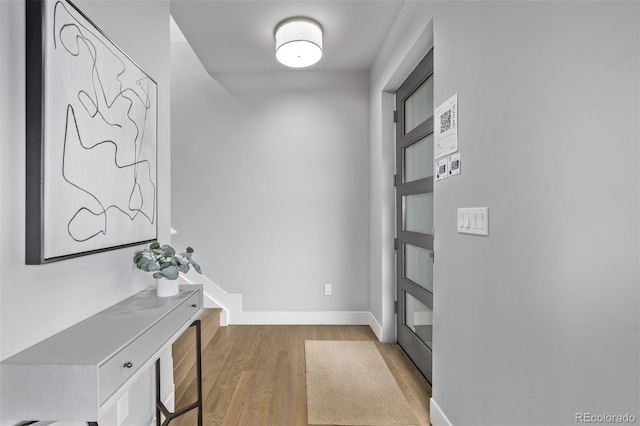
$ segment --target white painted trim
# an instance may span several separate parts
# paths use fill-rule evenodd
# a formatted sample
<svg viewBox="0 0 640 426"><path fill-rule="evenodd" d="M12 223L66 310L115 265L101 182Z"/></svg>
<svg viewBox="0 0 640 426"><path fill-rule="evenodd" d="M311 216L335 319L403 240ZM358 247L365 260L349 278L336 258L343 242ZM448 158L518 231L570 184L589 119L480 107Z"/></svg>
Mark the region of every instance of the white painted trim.
<svg viewBox="0 0 640 426"><path fill-rule="evenodd" d="M430 421L433 426L453 426L452 424L436 402L432 397L430 400Z"/></svg>
<svg viewBox="0 0 640 426"><path fill-rule="evenodd" d="M219 317L220 326L228 326L228 312L226 308L223 308L205 291L203 291L203 308L222 308L222 310Z"/></svg>
<svg viewBox="0 0 640 426"><path fill-rule="evenodd" d="M176 410L175 409L175 391L172 391L169 396L168 396L164 402L165 407L169 410L172 411Z"/></svg>
<svg viewBox="0 0 640 426"><path fill-rule="evenodd" d="M384 342L383 335L383 330L382 326L371 312L369 312L369 322L368 324L380 342L386 343L388 342Z"/></svg>
<svg viewBox="0 0 640 426"><path fill-rule="evenodd" d="M176 394L175 389L174 391L170 393L168 397L164 401L164 406L168 408L166 409L170 411L175 411L176 407Z"/></svg>
<svg viewBox="0 0 640 426"><path fill-rule="evenodd" d="M232 294L228 293L204 275L199 274L192 270L185 274L181 273L179 277L180 282L186 284L203 284L204 304L204 308L222 308L222 312L220 318L220 325L225 326L232 323L232 317L234 313L242 311L242 296L239 294Z"/></svg>
<svg viewBox="0 0 640 426"><path fill-rule="evenodd" d="M391 181L386 181L382 187L382 241L389 242L381 246L381 273L382 285L381 290L382 314L381 318L382 324L382 342L396 341L395 305L396 291L396 276L395 272L396 252L392 244L395 233L395 188ZM395 173L395 144L387 141L395 141L395 125L391 119L382 120L380 131L382 140L387 142L382 145L382 169L383 177ZM395 109L395 93L382 91L381 96L382 117L392 117L392 113Z"/></svg>
<svg viewBox="0 0 640 426"><path fill-rule="evenodd" d="M204 307L218 307L223 309L220 319L220 325L224 326L232 324L243 325L369 325L379 339L382 335L382 328L369 311L323 311L305 312L283 311L243 311L242 306L242 295L228 293L205 276L190 271L186 274L180 274L180 281L187 284L203 284Z"/></svg>
<svg viewBox="0 0 640 426"><path fill-rule="evenodd" d="M247 325L370 325L370 319L371 313L367 311L321 311L309 312L267 311L242 311L233 314L233 320L230 324Z"/></svg>

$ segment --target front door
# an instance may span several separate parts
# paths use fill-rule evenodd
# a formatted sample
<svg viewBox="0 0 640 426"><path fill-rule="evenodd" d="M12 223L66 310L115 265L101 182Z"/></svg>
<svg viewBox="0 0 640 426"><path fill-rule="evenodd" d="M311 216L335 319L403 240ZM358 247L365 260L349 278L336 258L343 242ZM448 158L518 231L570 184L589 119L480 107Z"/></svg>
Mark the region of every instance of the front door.
<svg viewBox="0 0 640 426"><path fill-rule="evenodd" d="M432 377L433 287L433 263L434 259L433 242L434 163L433 156L433 49L421 62L396 92L396 215L397 229L396 233L397 265L397 341L431 384Z"/></svg>

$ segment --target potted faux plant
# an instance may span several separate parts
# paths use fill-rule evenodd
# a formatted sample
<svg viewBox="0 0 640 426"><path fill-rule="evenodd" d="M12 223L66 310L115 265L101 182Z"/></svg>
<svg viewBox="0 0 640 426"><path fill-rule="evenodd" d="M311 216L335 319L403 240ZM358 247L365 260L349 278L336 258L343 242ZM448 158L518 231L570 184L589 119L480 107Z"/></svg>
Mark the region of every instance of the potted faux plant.
<svg viewBox="0 0 640 426"><path fill-rule="evenodd" d="M153 272L153 276L156 280L156 289L158 297L168 297L177 294L179 290L177 280L180 272L185 273L189 271L192 266L201 275L201 266L193 260L192 255L194 251L191 247L187 247L185 252L179 254L169 245L160 245L157 241L150 244L149 248L136 253L133 260L137 268L147 272Z"/></svg>

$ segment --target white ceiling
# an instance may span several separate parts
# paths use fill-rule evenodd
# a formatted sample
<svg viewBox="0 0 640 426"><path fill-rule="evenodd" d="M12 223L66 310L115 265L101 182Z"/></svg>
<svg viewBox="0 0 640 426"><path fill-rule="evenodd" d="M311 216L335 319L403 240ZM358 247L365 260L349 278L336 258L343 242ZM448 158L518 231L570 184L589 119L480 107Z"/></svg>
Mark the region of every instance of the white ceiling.
<svg viewBox="0 0 640 426"><path fill-rule="evenodd" d="M293 16L305 16L319 21L324 28L324 54L320 62L308 69L324 71L360 70L369 68L383 43L405 0L300 0L296 1L246 0L171 0L171 14L207 70L211 74L226 72L260 72L288 70L276 61L274 54L274 28L280 21Z"/></svg>

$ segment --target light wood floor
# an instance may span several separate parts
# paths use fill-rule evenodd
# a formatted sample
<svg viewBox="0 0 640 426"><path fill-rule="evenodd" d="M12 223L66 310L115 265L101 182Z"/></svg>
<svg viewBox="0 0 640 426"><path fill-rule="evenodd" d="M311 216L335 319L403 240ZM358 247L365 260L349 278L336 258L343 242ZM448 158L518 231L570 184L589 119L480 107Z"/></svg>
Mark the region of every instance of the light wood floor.
<svg viewBox="0 0 640 426"><path fill-rule="evenodd" d="M369 326L229 326L220 328L208 346L203 349L203 420L205 425L271 425L276 426L307 425L307 410L304 347L304 340L359 340L374 341L388 366L406 397L416 418L424 425L429 425L429 399L431 395L430 386L397 344L380 344ZM178 397L177 408L196 400L195 380ZM171 422L172 426L191 426L197 424L195 410Z"/></svg>

